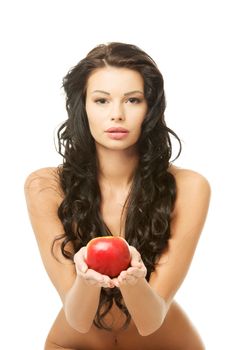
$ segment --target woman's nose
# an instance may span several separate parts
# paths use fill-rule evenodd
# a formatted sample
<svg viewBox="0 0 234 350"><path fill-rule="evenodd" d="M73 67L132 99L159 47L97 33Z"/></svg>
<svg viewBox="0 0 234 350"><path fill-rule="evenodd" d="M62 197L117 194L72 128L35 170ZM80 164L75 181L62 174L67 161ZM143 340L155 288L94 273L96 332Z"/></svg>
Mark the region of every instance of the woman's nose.
<svg viewBox="0 0 234 350"><path fill-rule="evenodd" d="M116 116L111 116L111 120L122 120L125 118L121 115L114 115Z"/></svg>
<svg viewBox="0 0 234 350"><path fill-rule="evenodd" d="M125 120L125 117L123 109L119 104L118 106L114 106L111 112L111 116L110 114L111 120Z"/></svg>

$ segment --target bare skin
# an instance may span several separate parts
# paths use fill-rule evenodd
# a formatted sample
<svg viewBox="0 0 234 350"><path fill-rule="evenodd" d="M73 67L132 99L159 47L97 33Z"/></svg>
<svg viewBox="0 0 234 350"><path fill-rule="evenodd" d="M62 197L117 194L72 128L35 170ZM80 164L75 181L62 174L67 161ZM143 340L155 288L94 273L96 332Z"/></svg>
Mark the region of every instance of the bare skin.
<svg viewBox="0 0 234 350"><path fill-rule="evenodd" d="M86 334L80 334L71 328L66 321L63 310L60 311L48 336L45 349L47 350L58 349L99 350L111 349L128 350L184 350L201 350L205 349L201 339L198 333L187 316L177 303L173 302L168 312L164 322L160 329L151 335L144 337L140 336L136 328L132 322L127 330L121 331L112 331L111 333L104 330L100 330L94 327ZM119 316L118 310L115 315Z"/></svg>
<svg viewBox="0 0 234 350"><path fill-rule="evenodd" d="M62 308L48 335L45 346L46 350L58 349L89 350L115 349L124 350L202 350L204 346L197 332L185 314L175 302L174 298L188 271L204 224L209 204L210 188L206 179L196 172L170 166L168 170L174 174L177 187L177 196L170 222L171 234L167 249L161 255L158 263L147 282L144 273L144 263L137 261L137 255L141 256L134 247L130 247L132 255L131 266L114 279L99 274L95 271L87 268L82 273L82 266L85 262L85 246L77 252L70 251L74 256L74 261L69 261L62 256L60 247L61 241L56 243L54 252L60 261L59 263L51 254L51 244L58 235L65 233L56 211L64 197L59 185L56 168L43 168L29 175L25 184L25 193L30 218L45 268L62 301ZM95 141L96 153L99 165L98 181L101 193L101 205L100 209L103 219L113 234L125 237L125 230L124 226L126 210L121 215L138 162L137 142L148 107L144 94L144 80L138 71L107 66L94 71L88 79L85 105L90 131ZM97 329L93 324L101 288L119 288L132 319L130 326L124 331L119 330L123 320L123 316L117 307L113 307L105 320L113 326L112 332ZM109 128L122 127L128 132L121 139L108 133Z"/></svg>
<svg viewBox="0 0 234 350"><path fill-rule="evenodd" d="M114 322L112 332L108 332L104 330L99 330L93 325L88 333L82 334L73 329L68 323L62 307L48 335L45 345L45 350L59 349L82 350L89 349L102 350L106 349L135 350L156 350L201 350L205 349L204 345L198 333L187 316L178 304L172 299L167 314L161 327L155 332L148 336L141 336L132 321L127 330L119 331L118 328L122 324L123 316L117 307L113 307L109 315L107 315L107 321ZM46 210L49 215L55 215L58 206L62 199L62 195L58 183L56 183L56 168L46 168L38 171L30 176L26 182L25 188L27 193L29 187L37 192L43 190L46 184L50 187L54 197L57 196L57 200L50 204L50 208L47 206ZM111 202L109 197L108 202L104 200L102 210L104 218L110 228L114 232L120 232L120 223L121 205ZM47 265L47 271L52 280L54 273L52 263L48 262L50 258L46 256L41 247L47 245L49 251L50 241L53 237L45 236L43 238L37 237L42 258ZM170 170L178 180L179 187L183 186L183 178L192 177L200 177L200 175L189 170L180 169L171 165ZM27 199L29 210L34 230L36 232L38 223L34 221L30 199ZM167 261L168 252L162 255L161 262ZM110 208L114 209L115 215L109 216L108 213ZM61 287L57 286L58 291L62 299ZM75 268L66 263L67 268L72 268L74 273ZM37 179L41 177L41 181ZM47 203L49 201L44 198ZM102 197L105 198L105 193Z"/></svg>

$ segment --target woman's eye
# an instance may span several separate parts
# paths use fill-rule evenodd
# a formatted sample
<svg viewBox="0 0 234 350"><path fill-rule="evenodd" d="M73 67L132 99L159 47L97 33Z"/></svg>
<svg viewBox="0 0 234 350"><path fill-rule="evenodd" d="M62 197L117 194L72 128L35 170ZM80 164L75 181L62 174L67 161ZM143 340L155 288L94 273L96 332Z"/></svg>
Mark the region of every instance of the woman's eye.
<svg viewBox="0 0 234 350"><path fill-rule="evenodd" d="M141 100L139 98L133 97L131 98L130 98L125 102L129 103L128 102L131 104L137 104L141 102ZM109 101L105 98L97 98L99 99L95 99L94 102L97 104L103 105L108 103Z"/></svg>
<svg viewBox="0 0 234 350"><path fill-rule="evenodd" d="M128 101L132 104L137 104L141 102L142 101L138 98L136 98L132 97L134 98L129 98Z"/></svg>
<svg viewBox="0 0 234 350"><path fill-rule="evenodd" d="M97 100L96 98L95 103L100 104L104 104L108 102L106 99L102 98L98 99Z"/></svg>

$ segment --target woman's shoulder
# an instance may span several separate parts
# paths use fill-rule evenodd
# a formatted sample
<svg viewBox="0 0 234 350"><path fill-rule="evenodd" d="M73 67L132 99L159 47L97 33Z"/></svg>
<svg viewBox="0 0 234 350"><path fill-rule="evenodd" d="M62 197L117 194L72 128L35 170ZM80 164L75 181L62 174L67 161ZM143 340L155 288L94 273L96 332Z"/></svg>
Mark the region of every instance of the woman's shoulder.
<svg viewBox="0 0 234 350"><path fill-rule="evenodd" d="M168 172L170 172L174 177L178 186L185 184L189 185L190 184L203 183L204 185L205 186L210 187L210 184L207 178L202 174L196 171L191 169L183 168L174 165L170 165Z"/></svg>
<svg viewBox="0 0 234 350"><path fill-rule="evenodd" d="M28 188L37 187L45 184L51 182L58 182L59 178L58 168L56 167L43 167L45 168L41 168L34 170L27 175L25 182L25 187Z"/></svg>
<svg viewBox="0 0 234 350"><path fill-rule="evenodd" d="M41 191L50 189L57 193L59 197L63 197L63 193L60 186L59 175L59 168L57 167L43 167L45 168L41 168L34 170L27 175L25 180L24 185L25 192L41 193Z"/></svg>
<svg viewBox="0 0 234 350"><path fill-rule="evenodd" d="M202 174L194 170L183 168L178 167L173 165L171 165L168 170L174 177L176 182L177 192L177 199L175 208L175 212L179 207L183 207L190 205L195 202L200 203L200 206L204 204L209 203L211 192L211 187L209 182L207 178Z"/></svg>

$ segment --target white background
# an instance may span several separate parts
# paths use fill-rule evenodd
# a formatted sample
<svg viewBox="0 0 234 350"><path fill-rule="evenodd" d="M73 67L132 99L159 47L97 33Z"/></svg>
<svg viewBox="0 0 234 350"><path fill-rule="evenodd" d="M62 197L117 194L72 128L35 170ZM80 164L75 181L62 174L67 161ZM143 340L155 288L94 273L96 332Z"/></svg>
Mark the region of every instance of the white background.
<svg viewBox="0 0 234 350"><path fill-rule="evenodd" d="M54 130L66 117L64 98L61 88L62 78L70 68L86 55L88 51L98 44L113 41L121 41L138 45L155 59L164 76L167 101L166 117L168 125L183 139L183 154L174 164L198 171L208 178L212 188L212 198L208 217L188 275L176 296L177 301L183 306L202 336L208 350L234 349L233 330L233 243L233 149L231 122L234 116L233 99L234 70L233 37L233 12L230 1L166 1L70 1L42 1L1 1L0 8L1 62L0 66L1 170L1 300L1 349L42 350L45 338L61 305L60 300L44 269L27 214L23 191L24 180L30 172L41 167L58 165L61 161L54 148Z"/></svg>

